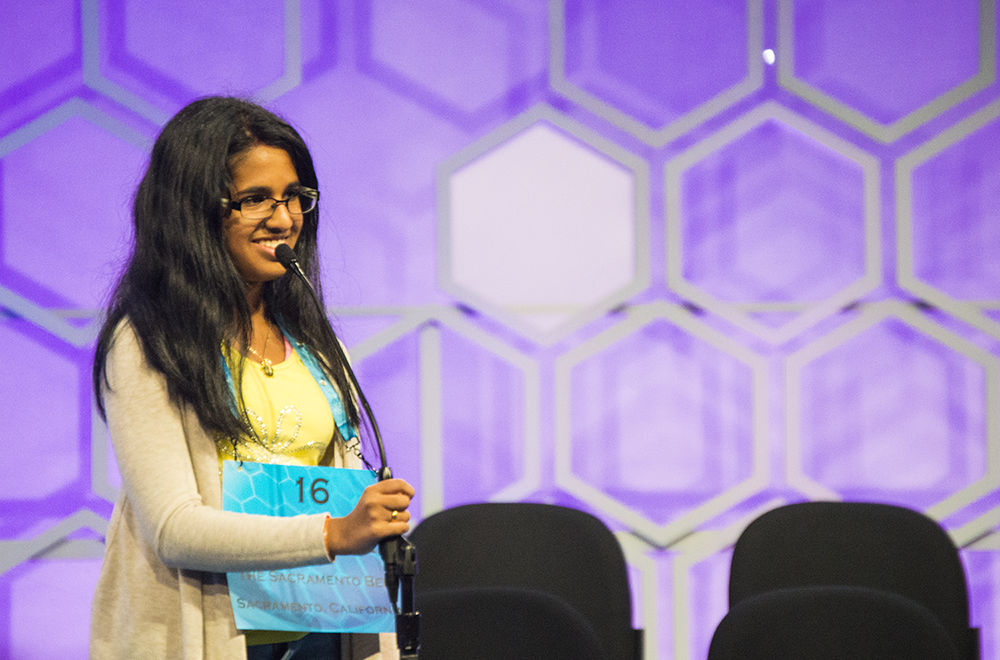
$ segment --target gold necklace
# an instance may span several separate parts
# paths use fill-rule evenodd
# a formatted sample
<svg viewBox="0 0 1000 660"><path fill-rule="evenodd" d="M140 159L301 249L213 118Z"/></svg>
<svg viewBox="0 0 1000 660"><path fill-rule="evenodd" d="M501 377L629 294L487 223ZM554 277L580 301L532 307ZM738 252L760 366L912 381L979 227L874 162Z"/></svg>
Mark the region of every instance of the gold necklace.
<svg viewBox="0 0 1000 660"><path fill-rule="evenodd" d="M266 377L273 377L274 373L274 370L272 361L256 351L253 347L248 345L248 350L259 358L262 371ZM263 349L264 353L266 353L266 349L269 338L272 333L270 324L268 323Z"/></svg>

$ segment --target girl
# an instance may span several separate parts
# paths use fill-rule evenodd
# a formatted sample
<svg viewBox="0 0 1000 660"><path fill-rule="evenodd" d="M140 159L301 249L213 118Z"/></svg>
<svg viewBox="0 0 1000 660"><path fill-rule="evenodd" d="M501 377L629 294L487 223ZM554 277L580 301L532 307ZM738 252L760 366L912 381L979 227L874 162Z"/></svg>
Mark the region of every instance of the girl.
<svg viewBox="0 0 1000 660"><path fill-rule="evenodd" d="M188 105L163 127L134 201L134 250L117 285L97 344L93 374L99 409L108 424L123 482L107 534L106 553L92 608L91 658L218 658L279 657L291 651L296 659L308 657L305 647L331 645L347 659L378 654L376 635L323 636L236 630L225 573L277 569L332 562L337 554L367 554L381 539L407 532L413 487L401 480L384 480L367 488L352 512L344 518L316 515L282 518L221 511L221 460L361 467L358 437L362 416L336 337L325 315L309 300L307 289L274 258L276 245L292 246L311 281L318 284L317 234L319 190L311 156L299 134L285 122L257 105L234 98L206 98Z"/></svg>

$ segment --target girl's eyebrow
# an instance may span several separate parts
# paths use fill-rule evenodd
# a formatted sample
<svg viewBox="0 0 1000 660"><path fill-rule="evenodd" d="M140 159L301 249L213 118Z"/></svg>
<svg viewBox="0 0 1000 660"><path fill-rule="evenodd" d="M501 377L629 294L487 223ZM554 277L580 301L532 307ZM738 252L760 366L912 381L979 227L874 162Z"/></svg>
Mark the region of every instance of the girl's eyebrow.
<svg viewBox="0 0 1000 660"><path fill-rule="evenodd" d="M271 192L269 187L263 186L253 186L248 188L236 191L236 196L251 194L262 194L267 195Z"/></svg>
<svg viewBox="0 0 1000 660"><path fill-rule="evenodd" d="M240 196L252 194L258 194L270 197L273 195L273 191L269 186L259 185L237 191L234 196ZM284 191L284 197L304 187L297 180L287 185Z"/></svg>

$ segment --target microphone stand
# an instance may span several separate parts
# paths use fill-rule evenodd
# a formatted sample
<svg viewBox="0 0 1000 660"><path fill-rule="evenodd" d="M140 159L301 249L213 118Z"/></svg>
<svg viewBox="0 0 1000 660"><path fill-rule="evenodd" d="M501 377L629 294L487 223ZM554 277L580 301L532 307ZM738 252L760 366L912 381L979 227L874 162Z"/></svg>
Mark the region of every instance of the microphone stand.
<svg viewBox="0 0 1000 660"><path fill-rule="evenodd" d="M417 570L416 546L400 535L381 540L379 544L379 551L385 565L385 583L395 616L397 645L400 652L400 660L418 660L420 626L420 614L415 611L413 583ZM380 457L380 468L377 473L379 481L391 479L393 474L387 464L384 446L377 423L339 341L334 341L338 356L346 371L370 422L374 433ZM302 269L292 248L282 242L275 250L275 257L287 270L293 273L303 282L319 312L325 318L325 309L310 281Z"/></svg>
<svg viewBox="0 0 1000 660"><path fill-rule="evenodd" d="M386 566L385 582L396 617L396 637L401 660L417 660L418 656L420 628L420 615L415 610L413 584L417 569L416 547L401 535L383 540L379 545L380 554ZM392 478L391 469L384 465L379 471L379 481ZM401 590L400 604L397 608L397 598Z"/></svg>

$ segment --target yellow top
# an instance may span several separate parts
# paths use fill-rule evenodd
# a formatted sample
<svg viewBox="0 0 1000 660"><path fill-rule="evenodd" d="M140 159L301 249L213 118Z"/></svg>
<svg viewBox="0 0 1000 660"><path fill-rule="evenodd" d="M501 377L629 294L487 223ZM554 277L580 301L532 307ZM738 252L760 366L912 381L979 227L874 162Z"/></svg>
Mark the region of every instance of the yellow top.
<svg viewBox="0 0 1000 660"><path fill-rule="evenodd" d="M286 341L286 360L273 365L273 376L267 376L257 362L247 360L242 375L243 402L254 436L241 438L236 451L231 440L219 438L216 443L220 464L224 460L241 460L251 462L316 466L334 437L334 419L328 402L310 372L298 355ZM305 636L304 632L249 630L244 632L248 646L294 641ZM238 362L238 355L227 347L226 359L233 373Z"/></svg>
<svg viewBox="0 0 1000 660"><path fill-rule="evenodd" d="M248 421L255 435L241 439L235 454L232 441L218 440L216 445L220 461L237 459L252 462L316 466L334 436L334 420L328 402L311 374L296 352L289 347L290 353L283 362L273 365L273 376L266 376L257 362L247 360L242 379L242 393ZM234 355L230 353L227 357L231 370L237 362Z"/></svg>

